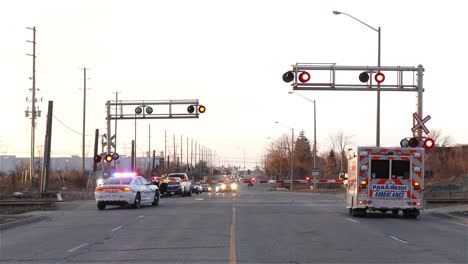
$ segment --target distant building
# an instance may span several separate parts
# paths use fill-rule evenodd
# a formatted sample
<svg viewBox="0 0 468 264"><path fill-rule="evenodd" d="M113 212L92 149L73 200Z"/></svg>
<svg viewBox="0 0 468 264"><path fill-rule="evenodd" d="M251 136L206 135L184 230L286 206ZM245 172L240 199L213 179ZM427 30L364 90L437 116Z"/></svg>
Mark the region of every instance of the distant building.
<svg viewBox="0 0 468 264"><path fill-rule="evenodd" d="M82 158L77 155L73 155L70 157L51 157L51 171L64 170L62 171L77 170L81 170L82 162ZM29 164L30 158L21 157L17 157L14 155L0 155L0 171L7 173L12 171L16 171L16 167L29 168ZM125 156L120 156L116 162L117 168L122 169L131 168L131 157ZM146 169L148 166L148 164L152 164L152 157L150 160L146 157L137 157L137 168ZM86 157L85 160L85 169L91 172L93 165L94 161L92 157ZM42 170L43 161L43 157L35 157L35 166L36 170ZM160 163L163 159L162 157L156 156L155 161L155 167L160 165ZM101 161L98 165L98 171L101 165L101 168L105 162Z"/></svg>

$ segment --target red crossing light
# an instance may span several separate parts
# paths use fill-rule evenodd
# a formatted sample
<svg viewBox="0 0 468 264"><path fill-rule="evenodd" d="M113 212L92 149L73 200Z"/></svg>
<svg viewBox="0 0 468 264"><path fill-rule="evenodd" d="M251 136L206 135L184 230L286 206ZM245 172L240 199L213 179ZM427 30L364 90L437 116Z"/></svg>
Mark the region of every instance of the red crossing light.
<svg viewBox="0 0 468 264"><path fill-rule="evenodd" d="M198 109L199 113L204 113L206 111L206 107L202 105L199 105Z"/></svg>
<svg viewBox="0 0 468 264"><path fill-rule="evenodd" d="M101 155L98 154L94 156L94 160L97 164L98 163L100 162L102 158Z"/></svg>
<svg viewBox="0 0 468 264"><path fill-rule="evenodd" d="M113 155L112 154L108 154L105 156L105 160L108 162L112 162L113 160Z"/></svg>
<svg viewBox="0 0 468 264"><path fill-rule="evenodd" d="M381 83L385 80L385 76L382 72L378 72L375 76L374 78L376 82L380 84Z"/></svg>
<svg viewBox="0 0 468 264"><path fill-rule="evenodd" d="M309 73L304 71L305 72L301 72L299 75L299 78L300 82L304 83L309 81L310 79L310 75Z"/></svg>
<svg viewBox="0 0 468 264"><path fill-rule="evenodd" d="M434 148L435 144L434 140L431 138L426 138L424 141L423 146L426 150L430 150Z"/></svg>

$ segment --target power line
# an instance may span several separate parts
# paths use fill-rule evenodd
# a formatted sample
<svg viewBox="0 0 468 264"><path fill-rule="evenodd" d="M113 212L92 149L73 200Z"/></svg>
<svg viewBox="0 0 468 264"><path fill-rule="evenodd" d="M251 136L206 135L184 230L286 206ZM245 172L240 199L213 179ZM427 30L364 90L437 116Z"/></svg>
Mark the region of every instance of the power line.
<svg viewBox="0 0 468 264"><path fill-rule="evenodd" d="M53 116L54 118L66 128L71 131L79 135L83 135L83 134L73 129L68 126L54 115ZM94 134L85 134L85 136L91 136Z"/></svg>

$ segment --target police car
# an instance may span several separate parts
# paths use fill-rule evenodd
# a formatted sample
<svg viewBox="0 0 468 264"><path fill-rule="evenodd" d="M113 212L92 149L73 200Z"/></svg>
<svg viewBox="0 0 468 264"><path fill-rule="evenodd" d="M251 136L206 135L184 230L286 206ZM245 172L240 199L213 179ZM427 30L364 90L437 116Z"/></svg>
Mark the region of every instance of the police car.
<svg viewBox="0 0 468 264"><path fill-rule="evenodd" d="M157 206L159 203L160 195L158 187L150 183L143 177L136 175L136 173L115 173L113 176L105 180L102 185L95 188L95 197L97 204L98 210L104 210L107 205L118 205L122 206L126 205L130 205L134 208L138 208L142 205L150 205Z"/></svg>

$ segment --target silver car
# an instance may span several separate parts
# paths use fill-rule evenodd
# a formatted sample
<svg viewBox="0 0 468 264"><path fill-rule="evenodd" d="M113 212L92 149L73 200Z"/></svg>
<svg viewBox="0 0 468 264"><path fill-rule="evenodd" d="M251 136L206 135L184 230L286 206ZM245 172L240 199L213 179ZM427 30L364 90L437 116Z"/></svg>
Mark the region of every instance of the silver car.
<svg viewBox="0 0 468 264"><path fill-rule="evenodd" d="M138 208L142 205L150 205L157 206L159 203L160 195L158 187L150 183L144 178L133 173L117 173L103 182L103 184L95 188L95 197L97 204L98 210L104 210L107 205L130 205L134 208Z"/></svg>

